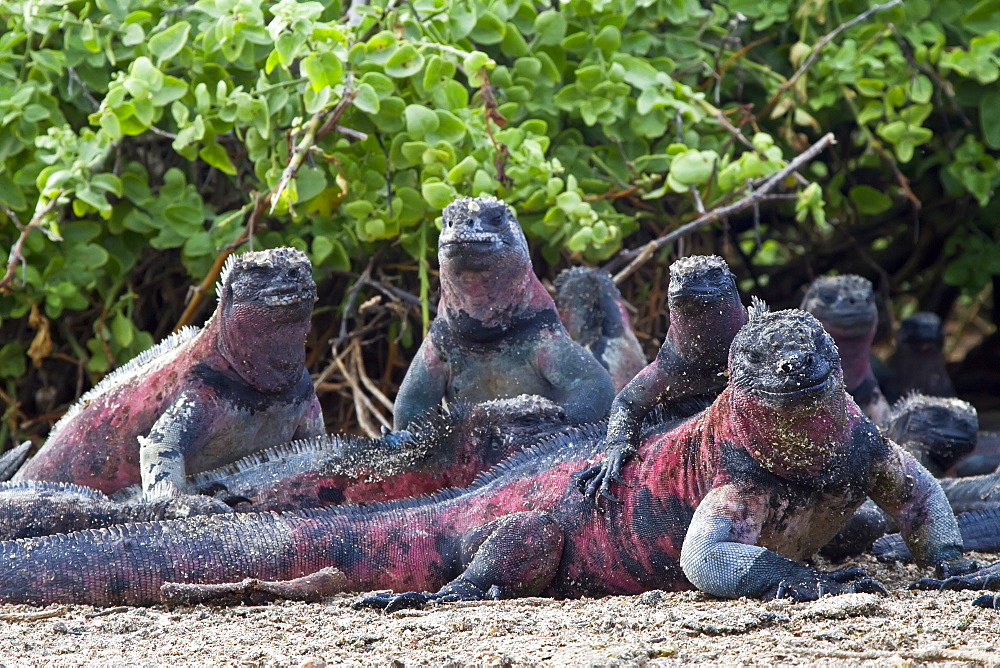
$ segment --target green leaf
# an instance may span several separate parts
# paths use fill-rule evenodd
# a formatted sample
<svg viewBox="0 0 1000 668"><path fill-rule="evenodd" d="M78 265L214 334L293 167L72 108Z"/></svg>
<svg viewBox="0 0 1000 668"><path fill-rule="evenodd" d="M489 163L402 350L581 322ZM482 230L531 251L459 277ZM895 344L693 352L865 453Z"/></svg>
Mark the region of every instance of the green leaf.
<svg viewBox="0 0 1000 668"><path fill-rule="evenodd" d="M129 346L133 341L135 330L134 324L122 314L118 313L111 319L110 326L111 332L114 339L120 346L125 347Z"/></svg>
<svg viewBox="0 0 1000 668"><path fill-rule="evenodd" d="M714 169L718 156L714 151L700 151L691 149L685 151L674 158L670 167L670 175L674 181L684 185L686 191L686 186L703 184L708 181Z"/></svg>
<svg viewBox="0 0 1000 668"><path fill-rule="evenodd" d="M479 15L478 19L475 26L469 35L472 41L478 44L488 45L500 43L503 39L506 31L506 25L497 15L489 11L485 11Z"/></svg>
<svg viewBox="0 0 1000 668"><path fill-rule="evenodd" d="M989 90L982 95L979 105L979 114L980 126L984 143L991 149L1000 149L1000 91L994 90Z"/></svg>
<svg viewBox="0 0 1000 668"><path fill-rule="evenodd" d="M429 182L423 184L421 190L422 195L425 200L432 207L436 209L442 209L457 197L453 187L443 182Z"/></svg>
<svg viewBox="0 0 1000 668"><path fill-rule="evenodd" d="M191 26L187 21L181 21L154 35L149 39L148 46L149 51L160 63L177 55L187 42Z"/></svg>
<svg viewBox="0 0 1000 668"><path fill-rule="evenodd" d="M237 172L235 165L231 161L227 152L222 146L213 140L212 142L202 147L198 154L200 158L210 165L229 175L235 175Z"/></svg>
<svg viewBox="0 0 1000 668"><path fill-rule="evenodd" d="M333 87L340 83L343 73L343 67L339 59L332 52L312 53L301 61L300 65L309 80L313 90L317 92L326 87Z"/></svg>
<svg viewBox="0 0 1000 668"><path fill-rule="evenodd" d="M440 122L438 116L435 112L428 108L418 104L413 104L406 107L405 112L406 127L409 135L415 139L421 139L429 133L437 130Z"/></svg>
<svg viewBox="0 0 1000 668"><path fill-rule="evenodd" d="M877 215L886 211L892 206L892 200L880 191L870 186L864 185L859 185L851 188L849 192L849 197L857 206L858 211L865 215Z"/></svg>
<svg viewBox="0 0 1000 668"><path fill-rule="evenodd" d="M562 12L551 10L547 10L538 14L535 20L534 25L536 33L536 43L540 45L555 45L560 44L566 35L567 25L567 21Z"/></svg>
<svg viewBox="0 0 1000 668"><path fill-rule="evenodd" d="M354 106L363 112L373 115L378 114L380 107L379 97L373 86L367 83L360 83L357 89L357 94L353 102Z"/></svg>
<svg viewBox="0 0 1000 668"><path fill-rule="evenodd" d="M413 45L405 44L394 52L385 63L385 73L390 76L396 78L403 78L412 76L418 73L423 66L424 58L416 49Z"/></svg>

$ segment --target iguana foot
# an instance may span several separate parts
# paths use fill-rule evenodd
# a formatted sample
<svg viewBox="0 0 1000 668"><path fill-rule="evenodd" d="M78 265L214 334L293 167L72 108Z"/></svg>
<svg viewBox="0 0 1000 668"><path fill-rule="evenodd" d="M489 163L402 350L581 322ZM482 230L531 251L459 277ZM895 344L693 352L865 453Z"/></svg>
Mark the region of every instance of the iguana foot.
<svg viewBox="0 0 1000 668"><path fill-rule="evenodd" d="M168 498L158 498L146 501L142 499L141 503L155 508L154 515L156 519L175 519L201 515L210 515L234 512L232 507L222 500L198 494L191 495L181 495Z"/></svg>
<svg viewBox="0 0 1000 668"><path fill-rule="evenodd" d="M405 608L421 608L430 603L441 603L465 601L498 600L501 596L500 588L494 584L485 590L464 576L460 576L434 593L409 592L398 594L390 592L383 592L372 596L366 597L355 603L353 607L358 608L370 607L380 609L387 614Z"/></svg>
<svg viewBox="0 0 1000 668"><path fill-rule="evenodd" d="M1000 590L1000 564L996 564L975 570L961 572L963 568L967 568L970 563L974 565L977 563L963 558L960 568L955 568L951 565L939 567L940 573L940 578L922 578L910 584L910 589L925 590ZM953 572L953 568L959 572Z"/></svg>
<svg viewBox="0 0 1000 668"><path fill-rule="evenodd" d="M400 449L414 440L413 434L407 430L388 431L383 426L383 433L380 440L386 445L393 449Z"/></svg>
<svg viewBox="0 0 1000 668"><path fill-rule="evenodd" d="M856 567L849 567L830 572L814 571L810 575L788 577L779 582L771 598L778 599L786 598L796 602L812 601L826 595L836 595L848 593L870 593L882 595L889 595L883 585L868 576L864 570Z"/></svg>
<svg viewBox="0 0 1000 668"><path fill-rule="evenodd" d="M979 607L990 609L995 609L1000 610L1000 597L992 595L982 595L973 601L973 605Z"/></svg>
<svg viewBox="0 0 1000 668"><path fill-rule="evenodd" d="M579 490L595 507L599 507L600 497L616 503L618 499L611 491L611 484L614 482L626 487L631 487L624 480L621 473L623 467L631 457L635 456L635 450L630 447L610 448L604 462L586 469L576 474L576 483Z"/></svg>
<svg viewBox="0 0 1000 668"><path fill-rule="evenodd" d="M354 609L367 608L381 609L386 615L401 609L419 609L431 603L445 603L461 601L494 600L500 600L500 589L494 585L488 589L484 597L481 592L477 595L453 590L434 593L408 592L397 594L390 592L384 592L363 598L352 605Z"/></svg>

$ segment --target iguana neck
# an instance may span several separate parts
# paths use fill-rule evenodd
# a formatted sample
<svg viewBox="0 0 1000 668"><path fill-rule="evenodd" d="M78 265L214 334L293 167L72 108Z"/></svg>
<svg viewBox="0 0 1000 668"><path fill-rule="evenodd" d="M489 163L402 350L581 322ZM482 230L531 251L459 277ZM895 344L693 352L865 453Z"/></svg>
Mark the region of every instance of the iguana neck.
<svg viewBox="0 0 1000 668"><path fill-rule="evenodd" d="M516 325L518 321L526 319L543 310L555 310L555 304L529 265L525 267L500 267L485 271L468 271L454 272L442 267L441 278L441 295L438 308L453 329L459 334L472 340L481 341L499 337Z"/></svg>
<svg viewBox="0 0 1000 668"><path fill-rule="evenodd" d="M859 336L849 336L842 333L830 332L836 342L841 359L844 379L844 383L849 392L855 390L867 381L875 380L870 360L871 348L875 333L874 326L869 333Z"/></svg>
<svg viewBox="0 0 1000 668"><path fill-rule="evenodd" d="M203 345L212 347L232 371L244 381L257 390L266 393L282 393L293 387L301 378L305 362L305 341L310 325L309 318L292 320L285 322L274 320L264 313L247 309L236 314L220 315L221 308L206 324L202 335Z"/></svg>
<svg viewBox="0 0 1000 668"><path fill-rule="evenodd" d="M738 331L747 321L747 310L737 299L729 299L718 306L706 309L694 315L671 309L667 337L678 351L689 351L696 355L711 352L721 355L723 360L728 356L730 344Z"/></svg>
<svg viewBox="0 0 1000 668"><path fill-rule="evenodd" d="M798 410L776 410L738 387L730 385L710 408L712 425L737 447L743 449L766 470L784 479L814 479L823 475L825 467L843 450L842 445L850 440L852 423L861 417L857 415L851 415L842 383L838 377L826 397Z"/></svg>

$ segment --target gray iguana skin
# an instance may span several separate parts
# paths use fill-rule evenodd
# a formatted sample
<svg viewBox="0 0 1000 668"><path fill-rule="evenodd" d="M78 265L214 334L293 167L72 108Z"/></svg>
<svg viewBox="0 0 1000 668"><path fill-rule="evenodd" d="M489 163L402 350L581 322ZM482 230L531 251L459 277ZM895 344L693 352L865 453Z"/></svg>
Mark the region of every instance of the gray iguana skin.
<svg viewBox="0 0 1000 668"><path fill-rule="evenodd" d="M877 382L871 366L871 348L878 325L878 316L872 284L868 279L852 274L817 278L809 287L799 307L811 313L820 321L836 342L843 363L845 382L849 392L865 413L878 425L885 425L889 419L890 407Z"/></svg>
<svg viewBox="0 0 1000 668"><path fill-rule="evenodd" d="M469 488L374 508L330 508L304 512L221 515L140 524L0 543L0 601L45 604L56 601L104 605L157 603L163 583L233 583L248 577L268 581L291 580L331 567L344 575L345 589L434 590L438 593L372 597L367 603L389 609L432 601L537 595L575 597L697 587L719 596L788 597L806 601L827 593L882 590L857 568L826 573L797 562L822 545L869 494L897 519L921 565L939 565L946 574L966 571L958 528L937 483L907 454L885 438L846 396L835 346L812 316L794 310L771 314L755 311L732 345L729 385L708 409L675 425L660 425L644 438L635 461L626 471L621 501L601 513L578 493L574 475L601 455L603 426L566 427L564 433L501 464Z"/></svg>
<svg viewBox="0 0 1000 668"><path fill-rule="evenodd" d="M726 387L725 373L730 346L739 329L747 322L747 311L741 302L734 277L725 261L719 256L691 256L679 259L671 265L668 290L669 326L664 340L654 360L634 377L615 398L610 411L606 445L607 456L602 466L588 473L585 493L596 500L598 493L611 500L610 483L620 480L622 468L635 451L643 418L656 406L701 400L707 404Z"/></svg>
<svg viewBox="0 0 1000 668"><path fill-rule="evenodd" d="M329 435L274 446L219 468L189 476L187 488L205 497L191 496L181 505L171 499L143 500L140 486L125 488L110 498L96 490L68 484L32 481L0 484L0 540L55 534L131 522L173 518L230 511L228 507L208 497L221 499L238 512L295 510L345 504L364 504L432 493L447 487L465 487L489 467L535 443L564 424L564 414L558 406L540 397L528 395L473 405L461 403L420 416L413 422L413 434L395 433L379 439Z"/></svg>
<svg viewBox="0 0 1000 668"><path fill-rule="evenodd" d="M219 305L203 329L184 328L112 374L83 396L55 426L44 446L13 476L16 481L38 480L79 484L109 493L140 482L147 497L172 496L184 491L186 474L210 469L262 448L324 433L321 410L305 365L305 341L317 292L307 257L295 249L282 248L242 254L228 261L219 286Z"/></svg>
<svg viewBox="0 0 1000 668"><path fill-rule="evenodd" d="M979 423L976 410L970 403L955 398L930 397L915 393L894 404L889 422L884 431L887 437L901 446L936 477L956 514L978 509L993 507L1000 508L1000 480L994 479L988 487L998 486L993 494L998 499L990 501L988 491L966 479L940 478L943 472L974 447ZM869 500L849 520L834 539L821 551L825 556L835 559L858 555L867 550L881 535L897 530L891 519Z"/></svg>
<svg viewBox="0 0 1000 668"><path fill-rule="evenodd" d="M620 292L608 273L600 269L584 267L573 267L563 271L554 281L556 291L555 302L561 320L571 338L588 350L609 372L616 392L620 391L633 377L647 365L646 357L632 327L631 320Z"/></svg>
<svg viewBox="0 0 1000 668"><path fill-rule="evenodd" d="M395 401L394 429L405 429L415 416L440 404L442 400L477 402L526 394L537 394L562 406L570 423L582 423L603 418L615 394L609 374L585 349L571 339L560 321L555 305L533 271L524 234L512 211L501 201L489 197L458 199L443 210L439 250L441 295L437 315L404 378Z"/></svg>
<svg viewBox="0 0 1000 668"><path fill-rule="evenodd" d="M148 501L138 498L129 504L116 501L97 490L67 483L39 481L0 482L0 540L4 540L65 533L126 523L171 519L223 512L227 508L208 497L191 496L180 499L169 497Z"/></svg>
<svg viewBox="0 0 1000 668"><path fill-rule="evenodd" d="M888 362L890 376L883 390L889 401L895 401L914 391L931 396L954 397L955 391L946 367L944 352L944 335L942 321L936 314L928 312L917 312L902 320L896 339L896 350Z"/></svg>

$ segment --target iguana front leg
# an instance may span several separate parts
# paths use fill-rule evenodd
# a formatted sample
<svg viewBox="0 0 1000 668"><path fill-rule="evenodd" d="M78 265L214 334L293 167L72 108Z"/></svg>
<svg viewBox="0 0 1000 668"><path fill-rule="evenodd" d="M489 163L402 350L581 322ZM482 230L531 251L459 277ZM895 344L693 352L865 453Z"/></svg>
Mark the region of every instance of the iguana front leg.
<svg viewBox="0 0 1000 668"><path fill-rule="evenodd" d="M612 482L625 484L620 471L635 453L638 446L641 424L646 414L661 401L662 397L671 390L670 379L677 379L677 374L672 372L672 358L661 350L656 358L633 378L614 399L610 411L605 447L606 457L602 463L581 473L577 479L581 492L595 503L600 496L612 501L618 500L611 491Z"/></svg>
<svg viewBox="0 0 1000 668"><path fill-rule="evenodd" d="M448 370L429 334L422 343L401 384L394 403L393 416L393 430L404 430L415 417L440 404L446 393L448 378Z"/></svg>
<svg viewBox="0 0 1000 668"><path fill-rule="evenodd" d="M934 566L947 576L968 572L976 567L975 563L963 557L963 543L959 526L945 494L934 477L908 453L893 442L888 440L885 456L876 459L871 467L874 475L873 487L869 494L870 498L895 521L917 564L923 566Z"/></svg>
<svg viewBox="0 0 1000 668"><path fill-rule="evenodd" d="M770 497L764 489L747 490L731 484L718 487L708 493L695 512L682 546L680 564L688 580L700 590L724 598L754 597L759 599L788 598L797 601L814 600L824 595L857 592L886 593L882 585L868 577L862 569L849 568L831 572L824 572L783 557L772 551L754 544L759 538L763 524L769 512Z"/></svg>
<svg viewBox="0 0 1000 668"><path fill-rule="evenodd" d="M554 388L554 393L548 397L563 407L568 424L578 424L597 421L604 418L615 396L614 385L608 373L593 356L580 346L566 346L565 334L545 332L535 355L535 366L540 375Z"/></svg>
<svg viewBox="0 0 1000 668"><path fill-rule="evenodd" d="M422 607L430 602L451 602L463 600L485 600L536 595L541 594L554 577L562 557L564 538L563 530L551 514L538 511L524 511L505 516L469 532L464 539L474 554L464 572L435 593L406 592L401 594L385 593L367 597L357 602L354 607L372 607L381 609L388 613L404 608Z"/></svg>
<svg viewBox="0 0 1000 668"><path fill-rule="evenodd" d="M138 437L140 448L140 473L143 496L146 500L183 494L186 488L186 455L202 445L206 441L213 424L210 408L205 403L205 398L193 392L185 392L161 415L147 435Z"/></svg>

